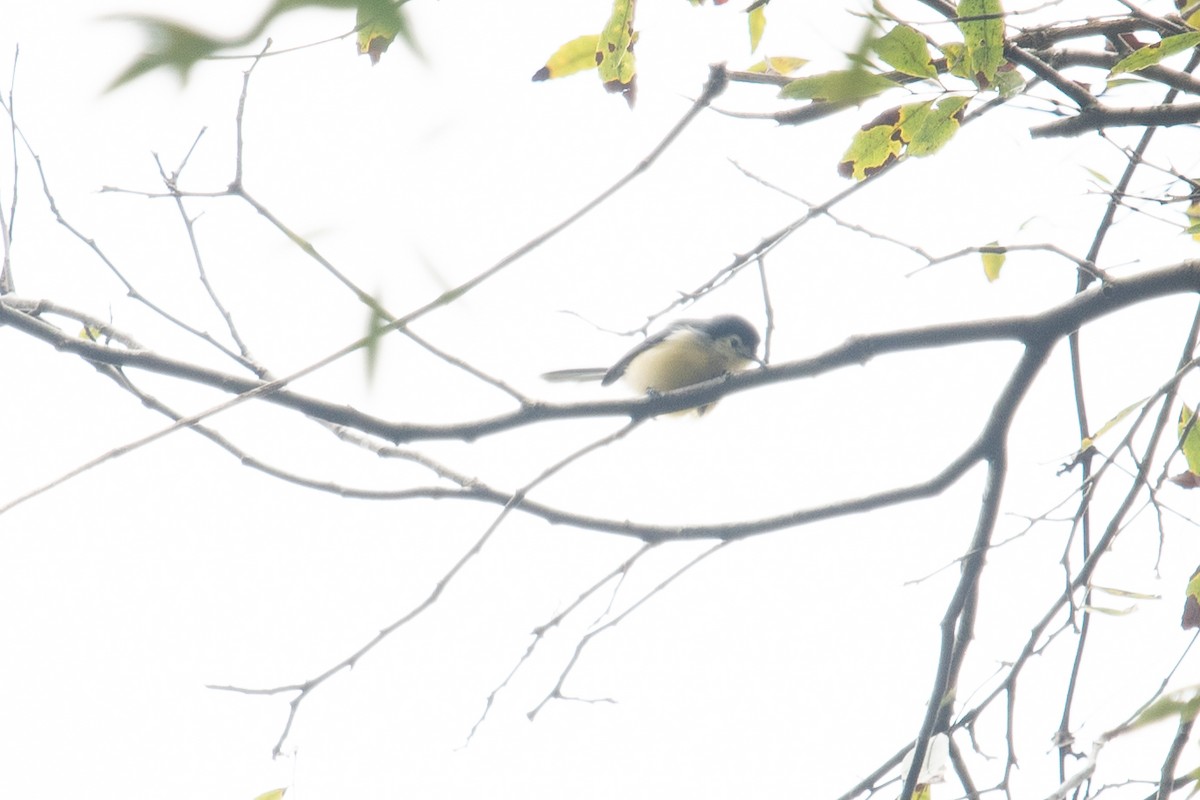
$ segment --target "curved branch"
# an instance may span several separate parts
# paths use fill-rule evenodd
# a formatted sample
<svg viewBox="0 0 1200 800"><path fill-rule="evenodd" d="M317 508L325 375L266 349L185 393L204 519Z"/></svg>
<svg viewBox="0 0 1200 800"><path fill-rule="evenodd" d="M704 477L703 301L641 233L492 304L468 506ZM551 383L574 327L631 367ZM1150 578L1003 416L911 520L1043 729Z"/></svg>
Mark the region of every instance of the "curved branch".
<svg viewBox="0 0 1200 800"><path fill-rule="evenodd" d="M1069 66L1086 66L1110 71L1123 57L1110 52L1059 49L1037 52L1038 57L1056 69ZM1200 80L1189 74L1159 65L1152 65L1137 71L1140 76L1187 94L1200 94Z"/></svg>
<svg viewBox="0 0 1200 800"><path fill-rule="evenodd" d="M608 415L638 419L687 408L756 386L818 375L887 353L1009 338L1037 349L1049 347L1084 324L1106 314L1155 297L1200 290L1200 261L1190 261L1134 277L1102 283L1045 312L1032 316L949 324L859 337L816 357L732 376L654 398L561 405L535 404L480 422L435 426L388 422L350 408L282 390L262 393L262 398L318 418L390 439L471 438L549 420ZM518 507L547 520L637 537L645 541L710 538L735 539L938 495L980 460L991 456L1001 425L1006 425L1029 382L1019 383L1020 365L979 438L939 473L920 483L757 520L727 524L686 527L645 526L575 515L525 499ZM263 391L269 384L176 361L143 351L118 350L67 336L59 330L0 299L0 323L6 323L92 361L122 367L138 367L181 377L240 394ZM455 489L431 487L389 493L380 497L460 497L510 505L516 495L472 482Z"/></svg>
<svg viewBox="0 0 1200 800"><path fill-rule="evenodd" d="M1098 100L1085 88L1080 84L1062 75L1059 71L1036 55L1017 46L1011 44L1005 47L1005 56L1015 63L1025 67L1067 96L1083 110L1099 106Z"/></svg>
<svg viewBox="0 0 1200 800"><path fill-rule="evenodd" d="M319 674L299 684L290 684L266 688L252 688L229 685L207 685L210 689L244 694L259 695L295 694L289 702L288 716L273 751L273 756L278 758L291 731L301 703L328 680L344 670L352 669L359 661L384 640L432 607L440 598L448 586L469 562L477 556L510 513L521 505L527 492L578 459L625 436L640 423L632 422L618 430L576 450L545 469L512 496L481 535L436 583L425 599L381 629L351 654Z"/></svg>
<svg viewBox="0 0 1200 800"><path fill-rule="evenodd" d="M1011 376L995 405L977 445L979 454L988 464L988 473L980 510L971 544L963 558L960 579L941 622L941 642L934 685L914 748L912 762L900 797L913 796L930 741L935 734L949 732L951 712L959 674L968 647L973 638L978 589L986 556L994 532L1007 470L1007 434L1016 410L1052 350L1053 338L1039 344L1029 346Z"/></svg>
<svg viewBox="0 0 1200 800"><path fill-rule="evenodd" d="M1112 127L1164 127L1200 123L1200 103L1118 108L1098 107L1083 110L1077 115L1030 128L1030 133L1033 138L1068 137Z"/></svg>
<svg viewBox="0 0 1200 800"><path fill-rule="evenodd" d="M261 392L261 399L336 424L348 426L395 443L452 439L467 441L547 421L610 416L640 419L710 404L727 395L764 385L812 377L890 353L1007 339L1028 344L1048 338L1060 338L1105 315L1155 298L1200 291L1200 260L1191 260L1138 275L1098 284L1055 307L1035 315L943 324L856 337L818 356L725 377L658 396L631 400L598 401L564 405L538 402L524 405L513 411L477 421L435 424L388 421L352 408L280 388L270 389L269 383L165 357L152 352L110 348L70 336L0 298L0 325L8 324L58 349L92 361L177 377L234 394ZM292 380L291 375L271 383L282 386Z"/></svg>

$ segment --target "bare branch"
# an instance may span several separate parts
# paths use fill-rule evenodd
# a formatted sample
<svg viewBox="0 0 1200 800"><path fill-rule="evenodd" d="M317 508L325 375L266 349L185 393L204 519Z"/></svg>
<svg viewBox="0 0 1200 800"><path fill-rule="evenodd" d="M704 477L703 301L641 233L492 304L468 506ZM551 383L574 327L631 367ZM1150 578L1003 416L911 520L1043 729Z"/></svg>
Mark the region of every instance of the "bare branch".
<svg viewBox="0 0 1200 800"><path fill-rule="evenodd" d="M584 601L610 582L627 574L635 563L657 545L645 544L611 571L596 581L563 610L546 622L532 630L532 638L526 650L502 681L489 693L480 716L471 728L466 738L466 742L470 742L479 728L485 720L499 694L511 681L520 669L532 656L535 650L550 630L560 625L565 618L582 605Z"/></svg>
<svg viewBox="0 0 1200 800"><path fill-rule="evenodd" d="M986 341L1009 340L1027 343L1062 337L1103 316L1152 299L1200 290L1200 261L1187 261L1096 286L1060 305L1036 315L944 324L857 337L819 356L734 375L649 398L560 405L536 403L496 417L475 422L434 425L389 422L359 411L279 388L298 377L301 372L268 383L240 377L144 351L132 351L105 347L63 335L61 331L0 300L0 323L12 325L62 351L73 353L89 360L170 375L237 394L255 393L272 403L367 432L396 443L433 439L471 440L539 422L597 416L625 416L636 419L689 409L758 386L810 377L892 353ZM365 343L360 339L330 357L303 370L303 375Z"/></svg>
<svg viewBox="0 0 1200 800"><path fill-rule="evenodd" d="M1098 101L1086 88L1062 75L1051 65L1041 60L1038 56L1015 45L1010 44L1005 49L1005 55L1015 63L1025 67L1056 88L1077 104L1082 112L1100 105Z"/></svg>
<svg viewBox="0 0 1200 800"><path fill-rule="evenodd" d="M301 683L265 688L245 688L227 685L209 685L210 689L247 694L271 695L297 693L289 703L289 713L272 755L278 757L294 723L300 704L327 680L342 671L350 669L362 658L388 637L434 605L451 582L472 559L477 555L511 512L519 506L528 492L583 456L622 438L642 423L634 421L618 430L575 451L546 469L514 494L511 502L505 505L485 531L440 579L424 600L384 628L350 655L318 675Z"/></svg>
<svg viewBox="0 0 1200 800"><path fill-rule="evenodd" d="M563 685L581 656L583 651L594 637L617 626L631 614L700 562L727 546L731 541L723 541L697 555L650 590L619 615L588 631L578 642L567 664L562 671L556 684L544 698L526 714L532 721L550 701L556 699L572 699L563 694Z"/></svg>
<svg viewBox="0 0 1200 800"><path fill-rule="evenodd" d="M1076 136L1085 133L1115 127L1143 127L1147 126L1164 127L1193 124L1200 121L1200 103L1118 108L1098 107L1081 111L1078 115L1030 128L1030 133L1035 138Z"/></svg>

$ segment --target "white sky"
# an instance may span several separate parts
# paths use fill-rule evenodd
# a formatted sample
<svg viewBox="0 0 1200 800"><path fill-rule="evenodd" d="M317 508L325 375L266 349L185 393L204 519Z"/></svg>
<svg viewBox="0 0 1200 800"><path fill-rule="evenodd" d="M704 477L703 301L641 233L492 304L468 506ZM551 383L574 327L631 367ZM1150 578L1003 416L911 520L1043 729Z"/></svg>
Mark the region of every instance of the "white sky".
<svg viewBox="0 0 1200 800"><path fill-rule="evenodd" d="M467 748L460 747L489 695L528 646L528 635L636 549L638 542L512 517L433 609L305 700L281 760L269 757L286 717L286 700L210 692L204 685L282 686L320 674L421 600L494 518L497 508L446 502L370 503L313 493L266 478L185 431L108 464L0 516L0 797L245 798L287 784L290 797L817 797L838 795L915 734L931 684L939 615L958 575L952 568L912 585L961 556L975 521L982 471L930 502L755 538L711 558L587 648L565 690L617 704L552 702L532 724L524 717L553 686L578 638L609 602L604 593L539 646ZM251 193L397 314L480 271L576 209L638 162L686 110L714 60L750 64L740 10L642 3L638 108L632 114L586 75L540 85L528 78L560 43L599 27L607 2L458 3L414 0L410 9L425 60L396 44L375 69L346 40L262 62L252 81L246 120L246 183ZM833 169L849 137L881 104L796 130L705 113L649 173L592 215L415 330L447 350L536 397L564 401L601 396L598 389L542 384L541 371L609 363L631 344L587 325L629 330L803 212L799 205L741 175L728 160L815 202L846 187ZM866 367L728 398L703 421L658 421L553 478L535 496L580 512L659 523L750 519L927 478L974 438L1017 351L997 345L884 358ZM131 3L14 4L0 33L0 62L20 43L15 92L18 123L41 158L59 207L149 298L215 334L222 322L201 297L183 228L171 203L96 191L103 186L160 191L152 152L171 170L207 126L180 184L189 191L220 191L232 177L233 117L245 61L202 64L185 87L158 73L108 95L101 92L141 46L136 28L103 16L145 9L232 34L252 17L240 4ZM1123 158L1097 139L1030 141L1025 130L1043 117L1015 111L985 116L934 158L909 164L837 209L838 216L940 253L990 242L1048 242L1082 255L1103 203L1084 166L1116 179ZM1069 264L1043 255L1011 255L1001 281L987 285L974 257L905 277L921 263L909 253L819 221L768 258L777 322L774 361L811 356L857 333L1044 309L1068 297L1075 279ZM282 375L359 338L367 324L362 306L242 203L226 198L191 202L209 272L257 357ZM166 423L76 359L3 329L1 504ZM1096 582L1165 596L1128 617L1100 617L1076 715L1081 743L1120 722L1154 689L1189 639L1177 629L1183 582L1200 558L1192 524L1171 518L1160 580L1154 575L1157 532L1148 514L1134 523ZM111 319L156 350L234 370L151 314L47 214L30 161L22 155L14 267L20 297L46 297ZM371 387L356 355L301 381L296 388L391 418L442 421L480 418L508 408L505 398L390 339ZM990 556L981 623L962 687L984 687L1061 588L1060 553L1068 526L1050 522ZM1170 375L1192 308L1184 299L1128 312L1085 335L1094 425L1150 392ZM352 486L398 487L428 481L418 470L345 447L294 414L270 407L239 407L213 423L249 453L306 476ZM1055 353L1016 422L1006 512L1035 517L1069 496L1075 478L1054 473L1077 445L1064 352ZM615 425L593 421L423 449L461 470L511 489ZM1019 789L1053 788L1052 735L1060 712L1061 666L1073 646L1069 638L1031 668L1019 718ZM843 10L775 3L762 49L837 67L861 30ZM1103 261L1119 275L1193 256L1196 244L1162 224L1125 214ZM279 48L330 37L352 25L343 14L305 13L283 18L270 32ZM759 281L750 271L687 315L738 312L763 325ZM665 547L630 576L616 600L623 607L705 546ZM218 402L220 394L137 374L148 391L190 413ZM1109 745L1110 779L1124 777L1125 758L1161 753L1166 728ZM748 111L779 108L764 88L735 87L716 105ZM979 744L1001 756L998 711ZM12 169L5 160L0 197L11 204ZM1173 683L1200 683L1193 658ZM1187 515L1193 498L1175 492L1166 501ZM1002 538L1023 528L1015 515L1001 522ZM1186 147L1191 131L1163 134Z"/></svg>

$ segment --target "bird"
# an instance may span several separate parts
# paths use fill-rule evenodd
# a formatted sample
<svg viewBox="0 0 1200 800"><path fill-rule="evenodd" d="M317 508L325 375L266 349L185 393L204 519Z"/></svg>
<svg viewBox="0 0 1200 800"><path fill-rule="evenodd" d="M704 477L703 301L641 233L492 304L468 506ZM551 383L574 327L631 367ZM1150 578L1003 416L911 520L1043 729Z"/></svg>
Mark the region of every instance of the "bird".
<svg viewBox="0 0 1200 800"><path fill-rule="evenodd" d="M565 369L544 373L541 378L553 382L585 381L598 380L605 387L621 379L638 392L655 395L697 384L745 369L752 363L763 363L756 353L761 339L751 322L737 315L720 315L709 319L679 320L645 339L608 368ZM695 408L696 414L703 414L712 407L712 403Z"/></svg>

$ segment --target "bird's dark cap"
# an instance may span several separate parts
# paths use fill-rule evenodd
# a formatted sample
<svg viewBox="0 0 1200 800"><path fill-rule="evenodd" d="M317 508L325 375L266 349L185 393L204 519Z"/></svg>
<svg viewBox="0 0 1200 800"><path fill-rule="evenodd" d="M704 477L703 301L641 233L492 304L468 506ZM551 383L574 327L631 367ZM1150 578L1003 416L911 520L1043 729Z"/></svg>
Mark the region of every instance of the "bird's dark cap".
<svg viewBox="0 0 1200 800"><path fill-rule="evenodd" d="M715 339L735 335L740 339L749 352L756 353L760 342L760 337L753 325L741 316L733 315L720 315L705 322L703 329L708 335Z"/></svg>

